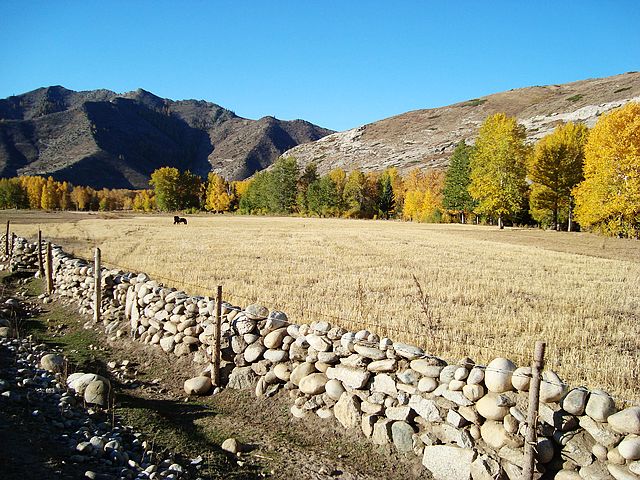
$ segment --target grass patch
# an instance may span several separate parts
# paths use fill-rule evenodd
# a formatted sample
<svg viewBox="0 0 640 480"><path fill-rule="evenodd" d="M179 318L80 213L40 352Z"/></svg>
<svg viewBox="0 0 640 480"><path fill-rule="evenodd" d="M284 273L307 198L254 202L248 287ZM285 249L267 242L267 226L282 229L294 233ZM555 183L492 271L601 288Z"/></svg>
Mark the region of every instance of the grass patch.
<svg viewBox="0 0 640 480"><path fill-rule="evenodd" d="M574 102L576 102L582 99L585 96L582 94L577 94L567 98L567 101Z"/></svg>
<svg viewBox="0 0 640 480"><path fill-rule="evenodd" d="M474 107L479 106L487 102L487 99L480 99L476 98L468 101L462 106L469 107Z"/></svg>

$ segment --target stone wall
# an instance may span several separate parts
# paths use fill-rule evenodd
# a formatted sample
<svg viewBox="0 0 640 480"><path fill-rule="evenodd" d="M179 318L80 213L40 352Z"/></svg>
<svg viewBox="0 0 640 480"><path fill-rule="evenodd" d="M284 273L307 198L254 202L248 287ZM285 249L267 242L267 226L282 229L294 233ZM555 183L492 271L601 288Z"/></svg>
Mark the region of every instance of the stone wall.
<svg viewBox="0 0 640 480"><path fill-rule="evenodd" d="M389 445L404 454L421 456L423 465L438 479L465 480L520 479L524 458L523 451L530 367L518 367L507 358L497 358L486 366L476 365L469 357L452 364L419 348L380 337L366 330L351 332L323 321L300 325L290 324L285 313L254 304L240 307L223 302L222 345L223 384L230 388L253 388L257 396L270 396L284 389L291 398L291 414L300 419L313 415L339 423L347 430L360 432L377 445ZM536 451L539 478L572 479L640 479L640 406L618 410L613 399L604 391L568 387L552 370L543 372ZM162 349L168 354L191 357L199 376L184 382L187 393L209 393L212 389L210 378L216 301L169 288L143 274L102 269L102 313L105 332L114 339L126 336ZM91 314L94 293L93 266L85 260L74 258L56 246L53 250L56 294L76 301L82 314ZM34 267L35 246L18 237L10 265L14 268Z"/></svg>

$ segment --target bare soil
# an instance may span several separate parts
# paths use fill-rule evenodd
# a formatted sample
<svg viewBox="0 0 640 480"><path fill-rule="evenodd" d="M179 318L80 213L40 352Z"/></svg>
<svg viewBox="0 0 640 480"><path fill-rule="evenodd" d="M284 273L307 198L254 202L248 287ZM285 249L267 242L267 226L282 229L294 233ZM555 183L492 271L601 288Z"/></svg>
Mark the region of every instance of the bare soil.
<svg viewBox="0 0 640 480"><path fill-rule="evenodd" d="M389 447L379 447L372 444L358 431L346 431L334 420L322 420L314 416L302 420L293 418L289 412L290 402L287 392L282 391L273 398L256 398L253 392L227 389L214 396L189 399L182 389L183 382L197 371L190 359L165 355L160 349L124 338L109 341L99 328L88 330L82 326L88 320L77 313L72 303L65 299L56 299L52 304L42 305L43 312L24 327L23 335L29 333L37 340L62 347L77 371L86 370L108 375L116 387L115 414L126 424L145 434L155 445L154 449L171 451L185 459L203 456L204 464L198 475L204 478L250 479L267 477L277 479L396 479L429 478L416 456L402 457ZM16 474L16 478L28 468L35 473L31 478L76 478L79 470L65 461L65 452L51 447L48 436L29 420L29 412L25 410L0 416L0 444L13 446L7 457L8 449L0 449L0 463ZM4 275L3 282L7 293L24 294L26 302L39 302L35 296L41 292L40 280L31 279L24 285L18 285L14 276ZM129 360L137 372L127 382L106 366L108 362ZM221 450L220 444L227 437L235 437L247 446L247 451L236 457Z"/></svg>

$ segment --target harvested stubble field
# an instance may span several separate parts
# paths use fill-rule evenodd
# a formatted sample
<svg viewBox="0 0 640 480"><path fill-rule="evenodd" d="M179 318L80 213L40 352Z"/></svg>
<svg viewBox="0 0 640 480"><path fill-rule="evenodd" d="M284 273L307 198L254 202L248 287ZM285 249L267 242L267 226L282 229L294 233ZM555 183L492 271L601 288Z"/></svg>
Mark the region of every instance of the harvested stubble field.
<svg viewBox="0 0 640 480"><path fill-rule="evenodd" d="M145 272L170 286L180 287L193 294L213 295L217 284L223 285L226 300L241 306L255 301L286 312L293 323L326 320L350 329L366 328L382 336L422 346L427 351L451 360L468 356L482 364L497 356L511 357L518 365L529 364L535 339L547 341L546 363L571 384L605 389L620 399L640 403L640 242L602 237L583 233L560 233L535 230L453 225L436 225L377 221L229 216L191 216L188 225L172 225L172 217L156 215L141 216L118 214L47 213L4 211L0 219L13 221L15 233L34 239L40 226L45 237L81 257L92 258L92 247L100 246L105 263Z"/></svg>

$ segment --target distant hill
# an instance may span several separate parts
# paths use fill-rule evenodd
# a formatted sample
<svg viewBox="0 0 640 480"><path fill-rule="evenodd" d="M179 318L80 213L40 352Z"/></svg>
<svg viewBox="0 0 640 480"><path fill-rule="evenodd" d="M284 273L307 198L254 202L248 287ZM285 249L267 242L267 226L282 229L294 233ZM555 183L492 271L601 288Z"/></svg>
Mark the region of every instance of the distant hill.
<svg viewBox="0 0 640 480"><path fill-rule="evenodd" d="M52 86L0 100L0 176L5 177L27 174L52 175L56 179L97 188L146 188L151 172L162 165L186 169L203 176L213 169L229 179L243 179L269 166L284 151L302 143L317 140L333 132L302 120L283 121L270 117L252 120L239 117L231 111L212 103L195 100L174 101L161 98L141 89L123 94L102 90L76 92L59 86Z"/></svg>
<svg viewBox="0 0 640 480"><path fill-rule="evenodd" d="M350 170L357 168L365 171L380 170L392 166L404 171L417 167L424 168L434 168L446 166L456 144L461 140L473 144L480 125L488 115L498 112L504 112L519 119L527 128L529 141L535 141L551 131L559 123L569 121L580 121L591 127L602 113L631 101L640 101L640 72L632 72L600 79L592 79L559 85L537 86L507 91L439 108L412 111L349 130L332 134L312 143L297 146L283 154L296 157L302 166L315 161L321 174L338 167Z"/></svg>

